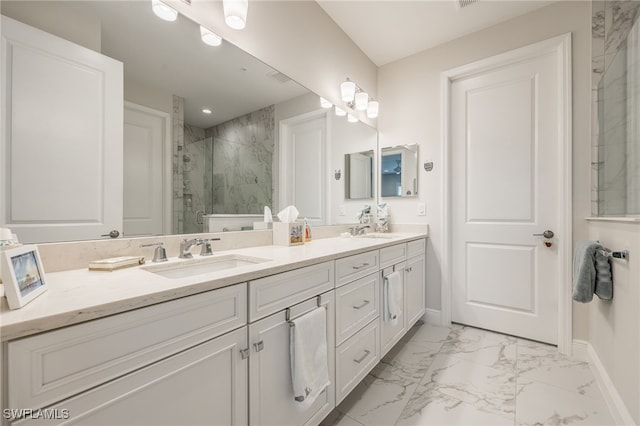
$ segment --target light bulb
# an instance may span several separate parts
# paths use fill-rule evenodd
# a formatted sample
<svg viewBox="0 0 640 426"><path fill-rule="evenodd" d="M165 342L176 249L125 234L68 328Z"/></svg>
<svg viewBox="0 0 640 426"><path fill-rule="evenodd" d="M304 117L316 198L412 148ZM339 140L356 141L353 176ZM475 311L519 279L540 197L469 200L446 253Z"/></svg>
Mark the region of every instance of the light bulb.
<svg viewBox="0 0 640 426"><path fill-rule="evenodd" d="M200 26L200 28L201 38L204 43L210 46L220 46L222 42L222 37L214 33L210 30L202 26Z"/></svg>
<svg viewBox="0 0 640 426"><path fill-rule="evenodd" d="M346 111L342 109L337 106L335 108L335 112L336 116L343 116L347 115Z"/></svg>
<svg viewBox="0 0 640 426"><path fill-rule="evenodd" d="M162 19L166 21L176 21L178 13L176 10L159 0L152 0L152 9L155 15Z"/></svg>
<svg viewBox="0 0 640 426"><path fill-rule="evenodd" d="M320 104L322 108L327 108L327 109L332 107L334 105L323 97L320 97Z"/></svg>
<svg viewBox="0 0 640 426"><path fill-rule="evenodd" d="M356 87L355 83L348 80L340 84L341 96L341 97L343 101L348 103L353 101L355 93Z"/></svg>
<svg viewBox="0 0 640 426"><path fill-rule="evenodd" d="M370 118L377 118L379 113L379 102L374 100L373 100L368 103L367 112L367 117Z"/></svg>
<svg viewBox="0 0 640 426"><path fill-rule="evenodd" d="M348 118L347 116L348 122L353 123L357 123L359 121L357 117L351 114L348 114Z"/></svg>
<svg viewBox="0 0 640 426"><path fill-rule="evenodd" d="M363 111L367 109L368 99L368 94L362 91L355 94L355 104L356 110Z"/></svg>
<svg viewBox="0 0 640 426"><path fill-rule="evenodd" d="M226 24L233 29L240 30L244 29L246 25L247 14L248 10L248 0L223 0L223 6Z"/></svg>
<svg viewBox="0 0 640 426"><path fill-rule="evenodd" d="M212 110L209 108L203 108L202 111L205 114L212 114Z"/></svg>

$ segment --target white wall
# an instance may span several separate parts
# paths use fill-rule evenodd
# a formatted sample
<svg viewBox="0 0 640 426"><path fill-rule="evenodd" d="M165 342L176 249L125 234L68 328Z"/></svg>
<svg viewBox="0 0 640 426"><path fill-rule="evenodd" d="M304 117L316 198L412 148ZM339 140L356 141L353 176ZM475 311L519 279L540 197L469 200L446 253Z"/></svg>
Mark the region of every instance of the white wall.
<svg viewBox="0 0 640 426"><path fill-rule="evenodd" d="M615 223L598 221L589 223L589 239L599 241L604 246L613 250L630 250L629 261L611 260L614 285L613 299L609 301L601 301L596 296L589 306L589 340L599 357L614 385L634 419L636 424L640 424L640 223Z"/></svg>
<svg viewBox="0 0 640 426"><path fill-rule="evenodd" d="M572 57L573 67L573 117L574 239L585 238L587 234L585 218L589 211L590 147L589 129L590 111L591 18L589 1L570 1L554 4L490 28L436 47L379 68L378 98L382 107L378 124L381 147L407 143L420 143L419 162L435 160L433 172L420 171L419 176L419 199L389 200L392 223L429 223L430 237L427 252L427 306L433 309L440 309L440 259L442 248L441 192L443 169L441 161L442 147L440 76L443 71L494 55L569 32L573 33ZM587 309L583 306L574 306L574 338L587 339ZM418 202L426 203L427 216L423 217L415 215Z"/></svg>

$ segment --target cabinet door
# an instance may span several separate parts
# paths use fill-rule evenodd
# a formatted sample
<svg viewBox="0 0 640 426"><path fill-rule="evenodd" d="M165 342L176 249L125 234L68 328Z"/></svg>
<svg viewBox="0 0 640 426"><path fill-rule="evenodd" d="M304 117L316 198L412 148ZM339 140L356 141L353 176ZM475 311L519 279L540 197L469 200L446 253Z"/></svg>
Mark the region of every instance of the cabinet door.
<svg viewBox="0 0 640 426"><path fill-rule="evenodd" d="M317 425L335 407L335 350L335 326L334 291L323 294L321 303L327 307L327 339L329 370L329 376L332 380L330 387L321 394L310 407L303 411L295 404L291 378L289 335L289 326L284 310L254 323L249 326L250 359L250 399L251 403L249 413L250 424L258 426L305 425ZM291 307L291 318L316 307L316 298Z"/></svg>
<svg viewBox="0 0 640 426"><path fill-rule="evenodd" d="M424 254L410 259L407 261L404 274L405 286L405 307L407 323L407 329L414 325L421 317L425 311L425 289L426 285L425 280L425 261Z"/></svg>
<svg viewBox="0 0 640 426"><path fill-rule="evenodd" d="M402 306L397 315L397 321L394 322L386 321L384 315L384 303L386 303L384 291L385 287L385 280L383 277L380 287L380 298L382 306L380 310L380 359L396 344L405 333L406 329L405 319L406 315L406 309L403 302ZM400 271L402 284L401 283L402 295L401 299L404 303L406 294L405 285L405 278L402 272L405 266L404 262L394 266L395 271Z"/></svg>
<svg viewBox="0 0 640 426"><path fill-rule="evenodd" d="M2 110L4 125L0 125L0 182L0 224L6 224L24 242L48 242L99 238L114 229L122 233L123 182L123 67L121 62L40 30L2 16L2 66Z"/></svg>
<svg viewBox="0 0 640 426"><path fill-rule="evenodd" d="M240 351L247 347L247 326L206 342L116 380L50 407L50 412L59 414L60 419L45 424L120 425L246 425L248 408L248 360L243 358ZM41 424L43 419L28 419L15 424ZM65 409L69 417L65 421Z"/></svg>

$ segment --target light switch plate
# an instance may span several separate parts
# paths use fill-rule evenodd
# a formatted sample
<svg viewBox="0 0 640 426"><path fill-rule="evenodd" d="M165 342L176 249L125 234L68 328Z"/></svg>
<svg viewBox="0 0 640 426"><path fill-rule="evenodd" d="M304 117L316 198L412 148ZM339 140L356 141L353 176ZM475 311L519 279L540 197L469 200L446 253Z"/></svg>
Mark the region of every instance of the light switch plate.
<svg viewBox="0 0 640 426"><path fill-rule="evenodd" d="M339 215L341 216L345 216L346 214L346 210L344 205L339 205Z"/></svg>
<svg viewBox="0 0 640 426"><path fill-rule="evenodd" d="M426 207L425 203L418 203L417 206L417 215L420 216L425 216L426 214Z"/></svg>

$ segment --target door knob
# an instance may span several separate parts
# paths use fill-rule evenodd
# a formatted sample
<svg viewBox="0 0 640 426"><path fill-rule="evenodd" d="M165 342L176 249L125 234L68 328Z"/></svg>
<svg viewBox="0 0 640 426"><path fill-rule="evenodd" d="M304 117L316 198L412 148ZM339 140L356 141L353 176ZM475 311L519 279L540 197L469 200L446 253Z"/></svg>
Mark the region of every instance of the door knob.
<svg viewBox="0 0 640 426"><path fill-rule="evenodd" d="M554 232L550 230L545 230L543 233L539 234L533 234L533 236L542 236L547 239L549 239L553 238L554 234Z"/></svg>

